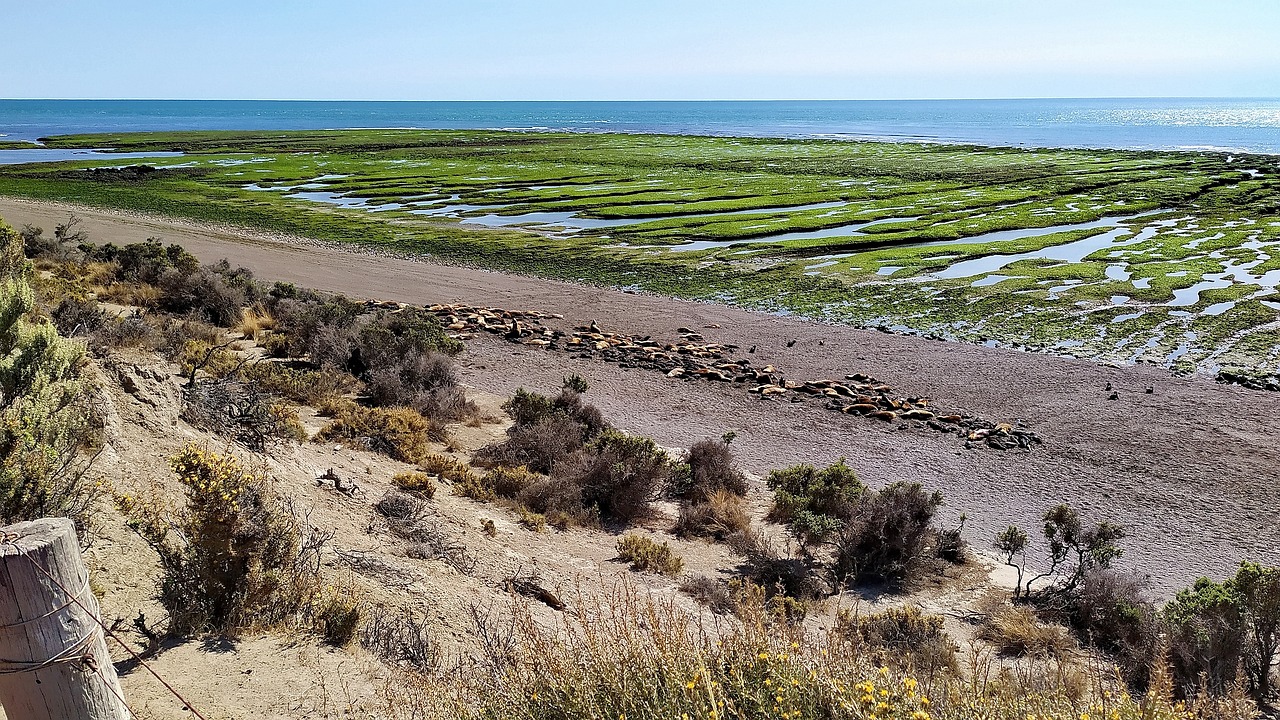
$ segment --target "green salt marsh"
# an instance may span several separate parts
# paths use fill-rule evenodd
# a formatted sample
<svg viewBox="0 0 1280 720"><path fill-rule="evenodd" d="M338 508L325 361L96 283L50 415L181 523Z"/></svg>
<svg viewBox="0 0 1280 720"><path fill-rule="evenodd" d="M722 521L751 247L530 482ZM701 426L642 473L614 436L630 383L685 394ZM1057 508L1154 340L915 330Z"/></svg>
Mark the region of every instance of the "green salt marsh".
<svg viewBox="0 0 1280 720"><path fill-rule="evenodd" d="M839 141L474 131L357 130L347 131L247 133L212 132L73 136L46 139L47 148L110 148L133 152L178 151L182 157L146 159L153 172L101 159L0 166L0 194L66 201L243 225L523 272L642 289L830 320L1114 361L1154 362L1187 372L1229 366L1274 373L1280 363L1280 251L1280 174L1275 157L1196 153L1024 149Z"/></svg>

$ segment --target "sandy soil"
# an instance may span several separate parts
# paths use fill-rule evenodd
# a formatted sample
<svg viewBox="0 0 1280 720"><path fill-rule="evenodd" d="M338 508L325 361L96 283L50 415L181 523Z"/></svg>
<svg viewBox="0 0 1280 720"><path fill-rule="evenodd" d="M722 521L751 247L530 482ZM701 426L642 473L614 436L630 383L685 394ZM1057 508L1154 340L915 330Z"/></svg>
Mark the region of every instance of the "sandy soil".
<svg viewBox="0 0 1280 720"><path fill-rule="evenodd" d="M790 404L752 396L721 384L687 382L484 338L470 342L461 362L466 383L500 395L520 384L552 390L566 372L578 372L591 382L590 398L624 430L653 436L660 444L677 447L732 429L739 434L734 446L747 470L756 474L797 462L825 463L843 455L874 486L901 479L918 480L945 493L952 518L966 512L968 540L985 548L994 532L1012 521L1034 529L1044 508L1065 500L1095 519L1109 519L1130 527L1123 564L1150 575L1156 590L1166 594L1204 574L1221 578L1245 557L1280 564L1280 528L1271 515L1280 498L1275 476L1280 449L1273 420L1280 411L1280 396L1217 384L1207 378L1177 378L1156 367L1113 367L1083 361L893 335L748 312L739 309L444 265L422 260L381 257L307 241L80 208L0 199L0 217L15 227L29 222L50 229L75 209L94 240L122 244L156 236L182 244L206 262L225 257L262 277L357 296L416 303L459 302L562 313L566 327L596 319L607 329L674 339L677 326L699 327L709 341L759 346L753 362L775 364L789 375L814 379L864 371L894 385L901 393L927 395L943 407L964 409L989 419L1022 420L1046 440L1032 453L965 450L956 438L832 413L809 404ZM1106 384L1112 383L1120 397L1109 401Z"/></svg>

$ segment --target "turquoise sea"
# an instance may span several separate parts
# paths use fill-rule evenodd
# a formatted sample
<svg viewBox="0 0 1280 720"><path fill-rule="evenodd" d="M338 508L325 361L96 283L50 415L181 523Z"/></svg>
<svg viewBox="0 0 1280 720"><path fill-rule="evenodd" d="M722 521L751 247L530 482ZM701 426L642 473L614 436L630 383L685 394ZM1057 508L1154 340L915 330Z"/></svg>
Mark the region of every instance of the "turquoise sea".
<svg viewBox="0 0 1280 720"><path fill-rule="evenodd" d="M1141 99L927 100L915 101L426 102L122 100L0 100L0 140L33 140L54 134L175 130L267 130L387 127L558 130L586 132L628 132L779 137L825 137L975 144L993 146L1212 150L1280 154L1280 99Z"/></svg>

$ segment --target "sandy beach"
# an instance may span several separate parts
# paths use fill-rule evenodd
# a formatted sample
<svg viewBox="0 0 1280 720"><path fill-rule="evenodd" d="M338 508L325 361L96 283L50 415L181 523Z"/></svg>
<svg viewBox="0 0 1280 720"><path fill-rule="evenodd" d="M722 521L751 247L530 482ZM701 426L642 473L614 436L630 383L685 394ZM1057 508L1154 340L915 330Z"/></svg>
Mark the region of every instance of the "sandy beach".
<svg viewBox="0 0 1280 720"><path fill-rule="evenodd" d="M182 245L206 262L226 258L263 278L369 298L415 303L457 302L560 313L564 329L593 320L610 330L674 340L678 326L697 328L710 341L757 347L752 363L775 365L789 376L821 379L859 372L875 376L906 394L929 396L936 404L996 420L1021 421L1045 439L1033 452L966 449L958 438L830 412L815 404L792 404L746 394L740 387L685 381L481 337L470 342L460 361L465 383L497 394L521 385L550 390L570 371L583 375L591 385L590 398L624 430L652 436L664 446L681 447L731 429L739 435L733 446L746 468L757 476L796 462L827 463L843 455L867 483L878 486L897 480L918 480L946 495L948 523L967 514L966 536L978 549L986 548L993 533L1014 522L1034 531L1045 508L1066 501L1094 520L1108 519L1129 527L1122 565L1151 576L1155 591L1166 595L1204 574L1221 579L1243 558L1280 564L1280 528L1269 515L1280 500L1274 477L1280 454L1273 418L1280 414L1280 395L1221 385L1208 378L1180 378L1151 366L1111 367L1091 362L894 335L749 312L734 308L465 268L423 260L380 256L293 238L82 208L0 198L0 218L17 228L29 223L51 229L75 211L93 241L123 244L155 237Z"/></svg>

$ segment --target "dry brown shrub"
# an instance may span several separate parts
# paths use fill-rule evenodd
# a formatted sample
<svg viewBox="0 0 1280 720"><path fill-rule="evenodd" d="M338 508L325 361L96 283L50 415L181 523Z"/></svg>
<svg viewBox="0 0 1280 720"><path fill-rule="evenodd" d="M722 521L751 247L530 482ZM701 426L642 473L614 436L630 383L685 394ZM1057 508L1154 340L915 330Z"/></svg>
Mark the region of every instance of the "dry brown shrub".
<svg viewBox="0 0 1280 720"><path fill-rule="evenodd" d="M554 466L567 458L583 446L583 432L581 426L563 415L552 415L537 420L527 425L513 427L504 441L483 447L474 455L473 462L480 467L515 466L525 466L538 473L549 474Z"/></svg>

